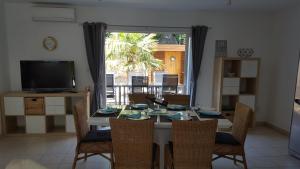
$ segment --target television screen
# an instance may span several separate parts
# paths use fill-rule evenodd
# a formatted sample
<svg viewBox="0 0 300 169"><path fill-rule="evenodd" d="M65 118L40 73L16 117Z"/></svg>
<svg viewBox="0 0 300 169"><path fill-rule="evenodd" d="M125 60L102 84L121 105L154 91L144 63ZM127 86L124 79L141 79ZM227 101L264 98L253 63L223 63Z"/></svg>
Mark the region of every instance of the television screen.
<svg viewBox="0 0 300 169"><path fill-rule="evenodd" d="M47 91L51 92L60 91L64 91L73 90L75 87L75 78L74 61L20 61L21 73L22 90L25 91L42 91L40 92Z"/></svg>

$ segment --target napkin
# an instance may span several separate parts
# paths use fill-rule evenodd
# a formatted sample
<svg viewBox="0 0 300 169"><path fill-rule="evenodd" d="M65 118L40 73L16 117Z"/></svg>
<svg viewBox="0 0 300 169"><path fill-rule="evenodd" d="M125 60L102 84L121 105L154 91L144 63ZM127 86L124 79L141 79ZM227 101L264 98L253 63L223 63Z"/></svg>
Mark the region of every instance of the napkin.
<svg viewBox="0 0 300 169"><path fill-rule="evenodd" d="M172 104L170 104L166 107L170 110L186 110L186 106L182 105Z"/></svg>
<svg viewBox="0 0 300 169"><path fill-rule="evenodd" d="M143 110L148 108L148 105L146 104L133 104L131 107L134 109L139 110Z"/></svg>

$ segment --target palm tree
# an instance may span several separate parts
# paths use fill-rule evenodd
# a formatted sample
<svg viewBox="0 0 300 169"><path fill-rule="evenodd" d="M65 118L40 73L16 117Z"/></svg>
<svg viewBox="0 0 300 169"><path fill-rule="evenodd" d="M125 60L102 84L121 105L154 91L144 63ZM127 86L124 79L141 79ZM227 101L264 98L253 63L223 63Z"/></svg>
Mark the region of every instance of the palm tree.
<svg viewBox="0 0 300 169"><path fill-rule="evenodd" d="M120 32L116 33L108 33L106 40L106 49L105 47L107 69L116 73L117 74L122 74L126 73L126 76L128 76L128 72L136 71L137 72L149 72L160 69L162 65L162 60L156 59L153 55L153 49L157 44L157 40L154 38L157 34L133 33L127 33Z"/></svg>

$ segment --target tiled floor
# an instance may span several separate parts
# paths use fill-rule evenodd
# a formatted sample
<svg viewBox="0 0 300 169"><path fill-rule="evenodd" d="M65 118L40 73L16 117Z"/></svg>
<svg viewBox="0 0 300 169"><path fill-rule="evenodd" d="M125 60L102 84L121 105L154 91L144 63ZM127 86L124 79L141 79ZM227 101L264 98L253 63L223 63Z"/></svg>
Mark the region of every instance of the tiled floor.
<svg viewBox="0 0 300 169"><path fill-rule="evenodd" d="M74 149L76 141L75 137L67 136L27 136L25 137L15 136L0 138L0 168L4 169L6 164L13 159L32 159L42 164L50 169L70 169L72 161L73 161ZM288 137L280 134L270 129L263 127L259 127L249 132L249 134L246 143L246 152L248 163L250 169L300 169L300 161L294 158L289 156L287 148L288 144ZM109 162L99 156L95 156L88 159L86 162L82 161L78 162L78 169L109 169L110 167ZM213 163L215 169L236 169L243 168L240 166L235 166L231 161L224 159L219 159Z"/></svg>

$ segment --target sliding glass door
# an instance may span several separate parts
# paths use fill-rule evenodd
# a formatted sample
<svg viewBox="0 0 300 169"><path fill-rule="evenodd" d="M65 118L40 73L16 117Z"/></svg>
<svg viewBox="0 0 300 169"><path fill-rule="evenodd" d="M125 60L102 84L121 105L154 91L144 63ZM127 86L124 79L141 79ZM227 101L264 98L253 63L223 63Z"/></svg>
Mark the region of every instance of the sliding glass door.
<svg viewBox="0 0 300 169"><path fill-rule="evenodd" d="M176 94L185 94L189 92L190 67L189 50L190 52L189 41L189 32L165 32L133 31L114 31L110 30L107 34L106 39L106 43L105 54L106 52L107 96L108 102L123 104L128 103L128 93L136 92L149 93L153 94L160 98L164 92L168 92Z"/></svg>

